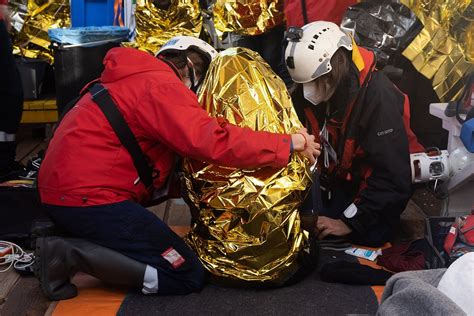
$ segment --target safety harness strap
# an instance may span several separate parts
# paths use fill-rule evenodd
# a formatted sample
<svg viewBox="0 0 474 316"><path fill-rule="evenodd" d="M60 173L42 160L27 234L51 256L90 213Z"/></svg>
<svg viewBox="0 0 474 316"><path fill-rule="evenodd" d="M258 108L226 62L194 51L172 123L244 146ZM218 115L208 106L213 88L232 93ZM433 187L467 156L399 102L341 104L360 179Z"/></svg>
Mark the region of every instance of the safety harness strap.
<svg viewBox="0 0 474 316"><path fill-rule="evenodd" d="M102 111L115 132L120 141L130 154L133 160L134 166L138 172L139 178L147 188L151 187L153 183L153 170L149 165L146 158L133 133L115 104L107 90L102 84L97 83L88 89L91 92L93 101L97 104Z"/></svg>

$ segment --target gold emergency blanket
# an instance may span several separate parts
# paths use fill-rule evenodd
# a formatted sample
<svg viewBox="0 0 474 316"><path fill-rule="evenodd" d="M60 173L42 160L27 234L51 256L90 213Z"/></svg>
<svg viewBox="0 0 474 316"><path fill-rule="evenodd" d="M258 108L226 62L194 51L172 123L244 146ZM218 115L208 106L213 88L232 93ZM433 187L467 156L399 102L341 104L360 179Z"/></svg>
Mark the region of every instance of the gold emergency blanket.
<svg viewBox="0 0 474 316"><path fill-rule="evenodd" d="M262 0L258 1L254 0L217 0L213 8L214 22L216 30L222 34L224 32L235 32L244 35L256 35L264 33L275 26L283 24L284 20L283 0Z"/></svg>
<svg viewBox="0 0 474 316"><path fill-rule="evenodd" d="M213 275L248 281L266 281L277 282L286 280L298 267L296 260L297 255L307 244L308 233L300 228L300 220L298 209L311 183L307 159L293 153L288 166L282 169L263 168L255 170L245 170L221 167L191 160L184 160L185 181L190 201L199 211L199 220L187 237L187 241L197 254L204 265ZM248 127L254 130L287 133L295 132L302 126L298 119L283 81L274 74L271 69L258 54L243 48L230 48L219 55L212 63L199 94L200 103L214 117L221 117L236 125Z"/></svg>
<svg viewBox="0 0 474 316"><path fill-rule="evenodd" d="M474 6L471 0L402 0L401 2L413 10L424 25L424 28L403 53L413 64L416 69L431 81L434 89L441 101L445 102L456 99L464 87L462 79L465 74L474 71Z"/></svg>
<svg viewBox="0 0 474 316"><path fill-rule="evenodd" d="M199 37L202 26L202 17L200 12L198 0L172 0L168 9L161 9L155 6L152 0L137 0L135 16L136 20L136 34L135 43L131 44L124 44L127 46L132 46L151 53L155 54L163 44L173 37L181 35Z"/></svg>
<svg viewBox="0 0 474 316"><path fill-rule="evenodd" d="M21 23L15 20L24 14L20 11L24 10L24 7L15 5L15 2L12 3L14 13L15 13L13 26L20 32L15 34L13 43L14 47L14 54L30 58L36 58L45 59L52 63L53 59L49 48L50 42L48 35L48 28L61 28L70 26L70 18L69 14L70 10L69 4L69 0L27 0L27 7L26 16L24 16L24 22L22 26L15 27L16 23Z"/></svg>

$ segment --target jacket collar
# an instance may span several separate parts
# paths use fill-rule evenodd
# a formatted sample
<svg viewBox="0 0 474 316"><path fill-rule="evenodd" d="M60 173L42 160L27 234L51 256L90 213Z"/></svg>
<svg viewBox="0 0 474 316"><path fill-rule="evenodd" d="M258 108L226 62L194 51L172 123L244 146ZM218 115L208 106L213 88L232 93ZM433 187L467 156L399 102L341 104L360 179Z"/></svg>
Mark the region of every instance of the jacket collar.
<svg viewBox="0 0 474 316"><path fill-rule="evenodd" d="M354 64L359 72L359 83L361 87L368 74L375 69L374 57L374 53L364 48L357 46L354 41L353 43L352 60Z"/></svg>

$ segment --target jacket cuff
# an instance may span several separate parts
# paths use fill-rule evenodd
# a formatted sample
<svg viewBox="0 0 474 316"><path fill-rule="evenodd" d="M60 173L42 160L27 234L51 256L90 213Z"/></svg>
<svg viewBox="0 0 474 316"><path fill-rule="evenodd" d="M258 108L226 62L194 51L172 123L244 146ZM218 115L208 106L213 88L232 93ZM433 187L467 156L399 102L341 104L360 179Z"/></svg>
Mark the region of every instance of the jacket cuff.
<svg viewBox="0 0 474 316"><path fill-rule="evenodd" d="M347 207L344 211L340 217L341 220L352 229L354 233L362 234L364 231L364 227L360 221L358 220L359 210L357 206L353 203Z"/></svg>
<svg viewBox="0 0 474 316"><path fill-rule="evenodd" d="M291 139L291 135L285 134L280 134L276 149L275 156L275 161L274 166L279 168L286 167L288 164L290 155Z"/></svg>

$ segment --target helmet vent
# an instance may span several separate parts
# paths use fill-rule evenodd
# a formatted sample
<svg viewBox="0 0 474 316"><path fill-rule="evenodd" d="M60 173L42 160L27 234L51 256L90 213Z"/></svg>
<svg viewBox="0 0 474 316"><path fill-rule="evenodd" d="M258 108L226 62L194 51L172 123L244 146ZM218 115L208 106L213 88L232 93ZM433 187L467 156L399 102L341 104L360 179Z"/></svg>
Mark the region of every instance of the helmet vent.
<svg viewBox="0 0 474 316"><path fill-rule="evenodd" d="M314 50L314 45L310 45L309 44L308 49Z"/></svg>

